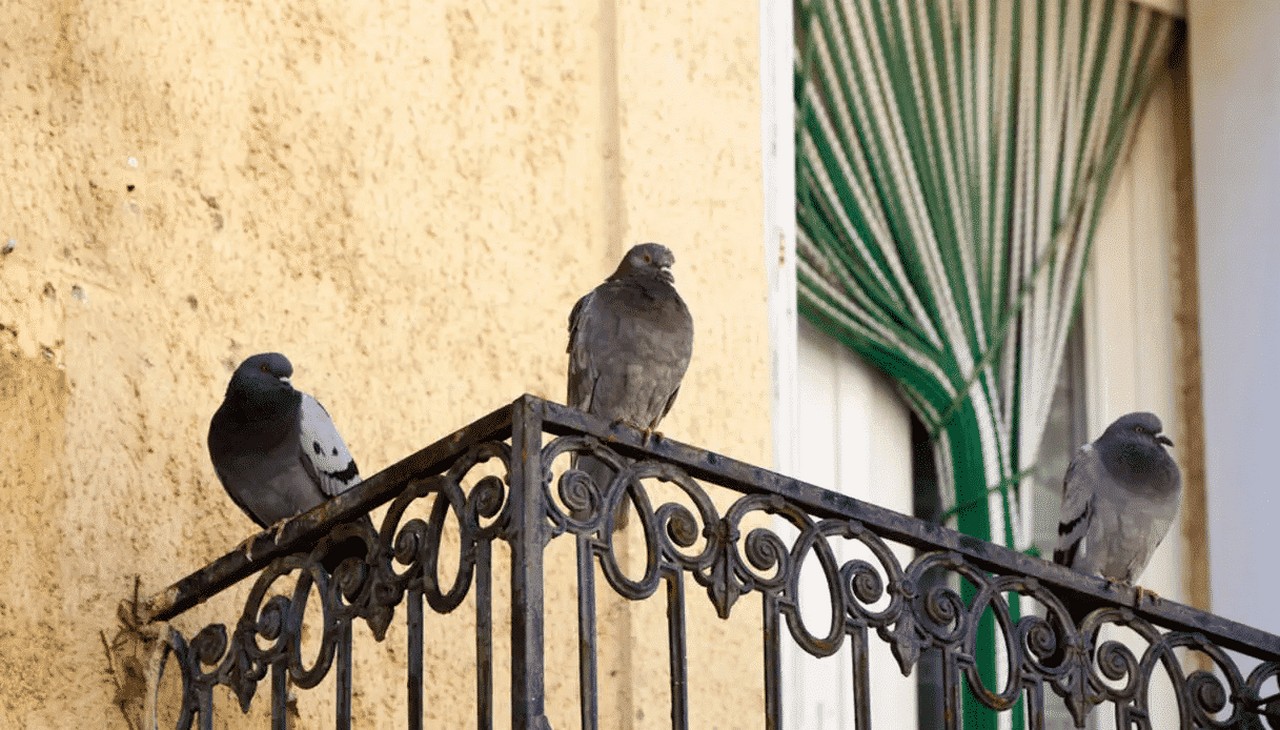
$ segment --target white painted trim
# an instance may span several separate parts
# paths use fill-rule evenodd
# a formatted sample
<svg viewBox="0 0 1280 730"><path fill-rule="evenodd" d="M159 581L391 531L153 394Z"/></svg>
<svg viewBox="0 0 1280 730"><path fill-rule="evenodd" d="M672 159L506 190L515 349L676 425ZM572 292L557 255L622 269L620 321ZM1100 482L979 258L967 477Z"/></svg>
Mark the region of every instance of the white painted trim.
<svg viewBox="0 0 1280 730"><path fill-rule="evenodd" d="M772 362L774 469L909 513L911 509L910 413L890 381L831 339L810 329L805 345L811 352L802 367L823 369L823 377L805 379L809 387L826 386L825 396L807 403L808 418L801 422L800 326L797 312L795 138L793 82L794 52L792 4L789 0L761 0L761 42L762 128L766 263ZM851 649L846 645L836 656L817 660L787 638L783 639L781 661L784 716L799 724L839 722L842 727L853 721ZM915 727L916 693L914 676L902 678L887 645L873 638L869 678L880 700L871 704L876 726L906 728ZM802 574L802 593L818 604L824 603L829 588L811 572ZM843 558L873 558L850 547L837 545ZM904 565L911 558L909 549L897 545L898 558ZM780 521L777 526L781 535L794 532Z"/></svg>
<svg viewBox="0 0 1280 730"><path fill-rule="evenodd" d="M794 44L793 39L793 10L791 0L760 0L761 30L761 120L765 226L764 251L768 281L768 305L772 362L772 420L774 439L774 468L784 473L794 473L796 452L797 360L795 165L793 91Z"/></svg>

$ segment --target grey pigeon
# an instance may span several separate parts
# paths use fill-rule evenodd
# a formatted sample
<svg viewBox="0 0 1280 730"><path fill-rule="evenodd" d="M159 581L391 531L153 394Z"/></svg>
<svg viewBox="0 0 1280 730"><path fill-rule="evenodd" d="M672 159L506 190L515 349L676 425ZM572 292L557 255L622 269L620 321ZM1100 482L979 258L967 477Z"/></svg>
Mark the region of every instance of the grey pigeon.
<svg viewBox="0 0 1280 730"><path fill-rule="evenodd" d="M630 249L612 275L576 303L569 317L568 401L571 407L643 430L652 435L674 402L692 355L693 323L688 309L676 290L670 269L675 260L671 250L657 243L643 243ZM603 489L612 477L612 469L595 458L583 457L576 460L576 467L589 475Z"/></svg>
<svg viewBox="0 0 1280 730"><path fill-rule="evenodd" d="M1065 475L1057 548L1054 553L1054 562L1085 573L1128 584L1134 584L1173 522L1180 501L1181 479L1179 468L1166 450L1173 442L1161 433L1163 424L1153 413L1137 412L1121 416L1095 441L1078 449Z"/></svg>
<svg viewBox="0 0 1280 730"><path fill-rule="evenodd" d="M309 394L297 390L291 385L292 364L280 353L261 353L248 358L238 366L231 379L222 403L211 420L207 445L217 475L232 500L258 525L266 529L312 508L360 483L358 468L325 408ZM323 562L330 572L346 557L363 555L363 545L356 539L337 544ZM362 523L372 533L372 523L366 515Z"/></svg>

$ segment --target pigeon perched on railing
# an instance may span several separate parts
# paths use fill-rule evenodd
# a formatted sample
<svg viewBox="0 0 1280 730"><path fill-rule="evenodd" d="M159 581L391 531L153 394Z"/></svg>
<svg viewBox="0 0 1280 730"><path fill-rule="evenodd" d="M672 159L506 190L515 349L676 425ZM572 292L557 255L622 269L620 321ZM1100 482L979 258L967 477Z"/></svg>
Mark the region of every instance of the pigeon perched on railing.
<svg viewBox="0 0 1280 730"><path fill-rule="evenodd" d="M260 527L277 529L283 521L311 509L360 483L358 468L325 408L309 394L297 390L291 385L292 364L280 353L262 353L247 358L234 372L221 405L211 419L207 443L216 474L233 501ZM359 539L341 541L325 557L323 563L331 573L346 557L363 557L364 545ZM372 523L366 514L362 522L372 534Z"/></svg>
<svg viewBox="0 0 1280 730"><path fill-rule="evenodd" d="M1153 553L1170 528L1180 503L1181 479L1179 468L1166 450L1173 442L1162 434L1161 420L1151 413L1137 412L1121 416L1095 441L1078 449L1065 475L1057 546L1053 561L1081 572L1132 585L1144 570Z"/></svg>
<svg viewBox="0 0 1280 730"><path fill-rule="evenodd" d="M652 435L673 404L690 361L694 326L688 309L674 287L670 269L675 260L671 250L657 243L644 243L630 249L612 275L576 303L569 318L568 402L574 408L632 426ZM607 486L614 470L595 458L583 457L576 459L576 467L589 475L602 490Z"/></svg>

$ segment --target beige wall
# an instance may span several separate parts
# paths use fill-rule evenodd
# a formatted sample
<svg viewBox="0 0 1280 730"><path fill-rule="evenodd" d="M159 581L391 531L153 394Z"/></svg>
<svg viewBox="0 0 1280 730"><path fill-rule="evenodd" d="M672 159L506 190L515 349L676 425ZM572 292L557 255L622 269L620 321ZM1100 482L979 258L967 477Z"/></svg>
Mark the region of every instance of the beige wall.
<svg viewBox="0 0 1280 730"><path fill-rule="evenodd" d="M0 241L15 244L0 260L0 476L4 591L0 597L0 727L124 726L103 641L117 632L116 603L131 595L135 575L149 594L228 550L252 530L214 479L204 448L205 429L234 363L257 350L279 349L294 359L296 383L326 402L367 475L525 391L562 401L566 315L575 298L602 279L629 242L660 239L675 249L677 278L698 326L694 361L664 433L757 463L768 462L768 365L760 172L758 18L754 4L619 0L518 3L174 2L134 0L119 3L12 0L0 8ZM739 604L735 617L748 638L734 643L694 589L698 620L690 631L695 727L725 727L725 707L760 708L756 603ZM607 727L663 725L666 686L646 665L666 666L656 607L624 607L636 620L617 624L619 666ZM403 680L369 681L402 645L377 646L358 633L356 706L368 728L389 726ZM428 623L433 687L447 686L473 655L465 619L453 631ZM573 726L573 668L559 664L549 678L555 727ZM449 694L428 689L437 723L465 722L471 712ZM200 620L231 620L241 594L235 591L198 610ZM564 590L548 592L568 626L573 609ZM303 695L302 717L315 718L322 703ZM569 565L552 564L553 579L570 577ZM223 718L237 719L225 695Z"/></svg>

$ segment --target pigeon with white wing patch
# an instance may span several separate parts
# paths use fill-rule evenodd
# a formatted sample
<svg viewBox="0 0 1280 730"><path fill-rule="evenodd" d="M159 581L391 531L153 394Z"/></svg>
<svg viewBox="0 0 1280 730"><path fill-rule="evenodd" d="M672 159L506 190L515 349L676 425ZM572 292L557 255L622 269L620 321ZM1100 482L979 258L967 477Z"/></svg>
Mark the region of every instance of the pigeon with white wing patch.
<svg viewBox="0 0 1280 730"><path fill-rule="evenodd" d="M311 509L355 486L360 480L356 464L326 410L309 394L296 390L291 383L292 364L280 353L261 353L248 358L238 366L229 383L223 402L211 420L207 443L215 471L231 499L259 526L267 528ZM323 561L331 572L344 558L363 555L363 547L358 540L340 542ZM363 521L372 533L372 523L366 515Z"/></svg>

